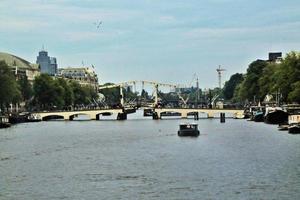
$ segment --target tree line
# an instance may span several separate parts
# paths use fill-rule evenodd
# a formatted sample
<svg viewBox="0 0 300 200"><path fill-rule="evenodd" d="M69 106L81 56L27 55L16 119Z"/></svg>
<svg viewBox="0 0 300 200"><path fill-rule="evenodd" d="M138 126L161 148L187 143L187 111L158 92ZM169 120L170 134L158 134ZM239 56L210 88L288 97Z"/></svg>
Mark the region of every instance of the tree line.
<svg viewBox="0 0 300 200"><path fill-rule="evenodd" d="M287 54L280 63L272 62L261 60L257 60L251 63L248 67L246 74L239 74L239 73L232 75L230 79L225 84L223 90L223 94L225 99L230 100L234 102L244 102L263 101L266 95L270 95L275 96L275 94L280 94L280 98L281 102L286 103L300 103L300 52L294 52L294 51Z"/></svg>
<svg viewBox="0 0 300 200"><path fill-rule="evenodd" d="M46 74L42 74L34 79L33 84L29 83L26 77L19 77L17 81L16 78L11 69L4 61L0 61L0 104L1 112L7 111L11 103L14 104L25 103L26 110L49 110L72 109L75 107L84 107L89 105L93 105L95 101L98 97L97 91L93 88L88 86L83 86L78 83L74 81L70 81L60 78L53 78Z"/></svg>

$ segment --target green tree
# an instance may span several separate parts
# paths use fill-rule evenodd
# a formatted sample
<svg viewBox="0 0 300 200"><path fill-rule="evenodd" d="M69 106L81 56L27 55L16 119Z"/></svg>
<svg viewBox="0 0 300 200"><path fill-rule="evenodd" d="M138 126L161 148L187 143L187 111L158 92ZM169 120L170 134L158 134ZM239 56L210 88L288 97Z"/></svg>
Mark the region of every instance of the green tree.
<svg viewBox="0 0 300 200"><path fill-rule="evenodd" d="M60 78L58 79L57 80L58 84L62 87L63 87L64 91L64 97L63 95L64 102L64 106L66 107L73 106L74 102L74 94L73 89L71 83L66 81L65 79Z"/></svg>
<svg viewBox="0 0 300 200"><path fill-rule="evenodd" d="M1 112L3 112L5 108L7 108L10 103L18 103L21 99L21 93L19 87L13 74L11 70L7 64L3 61L0 61L0 102Z"/></svg>
<svg viewBox="0 0 300 200"><path fill-rule="evenodd" d="M289 101L292 102L300 103L300 81L295 82L297 83L292 84L292 91L289 93L288 98Z"/></svg>
<svg viewBox="0 0 300 200"><path fill-rule="evenodd" d="M17 81L19 85L22 97L22 100L26 102L28 102L33 96L33 90L32 86L29 82L27 78L28 77L23 77L21 78Z"/></svg>
<svg viewBox="0 0 300 200"><path fill-rule="evenodd" d="M273 77L277 80L276 81L275 89L280 91L282 94L284 102L290 100L289 93L295 90L293 85L300 80L300 53L298 52L289 52L283 60L279 67L276 71ZM292 96L296 95L295 94L294 92L291 96Z"/></svg>
<svg viewBox="0 0 300 200"><path fill-rule="evenodd" d="M240 84L244 79L242 74L238 73L237 73L233 75L232 75L229 80L230 81L225 82L225 85L223 89L223 94L225 99L229 100L233 98L235 90L238 84Z"/></svg>
<svg viewBox="0 0 300 200"><path fill-rule="evenodd" d="M264 97L259 94L260 89L259 84L258 82L263 73L264 70L268 63L266 61L260 60L256 60L249 65L245 78L241 84L238 91L239 99L244 100L249 99L247 100L252 100L255 96L257 100L262 100Z"/></svg>
<svg viewBox="0 0 300 200"><path fill-rule="evenodd" d="M41 74L40 76L35 79L33 87L34 89L34 94L35 102L37 106L43 109L61 109L63 108L65 104L64 97L65 92L63 87L60 85L58 81L51 79L53 78L46 74Z"/></svg>

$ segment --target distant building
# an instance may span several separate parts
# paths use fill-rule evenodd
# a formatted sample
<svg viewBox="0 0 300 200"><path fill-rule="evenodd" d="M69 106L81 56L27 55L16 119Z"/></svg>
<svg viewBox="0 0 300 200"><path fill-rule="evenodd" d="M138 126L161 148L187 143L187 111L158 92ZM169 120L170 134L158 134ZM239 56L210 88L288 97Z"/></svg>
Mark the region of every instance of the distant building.
<svg viewBox="0 0 300 200"><path fill-rule="evenodd" d="M32 83L36 76L40 75L40 69L38 64L33 64L27 61L26 60L11 54L5 53L0 52L0 60L2 60L6 62L7 64L11 69L16 77L17 80L21 78L26 77L30 83Z"/></svg>
<svg viewBox="0 0 300 200"><path fill-rule="evenodd" d="M80 85L90 86L97 90L98 86L98 79L97 75L93 69L88 67L70 67L66 68L59 68L58 71L58 76L64 78L77 81Z"/></svg>
<svg viewBox="0 0 300 200"><path fill-rule="evenodd" d="M40 50L38 57L37 55L37 59L36 63L40 65L41 71L41 73L50 74L48 75L55 76L57 73L57 62L56 58L48 56L48 52L44 50L42 50L41 52Z"/></svg>
<svg viewBox="0 0 300 200"><path fill-rule="evenodd" d="M276 62L277 63L282 61L282 52L270 52L269 55L269 60L267 61L272 62Z"/></svg>

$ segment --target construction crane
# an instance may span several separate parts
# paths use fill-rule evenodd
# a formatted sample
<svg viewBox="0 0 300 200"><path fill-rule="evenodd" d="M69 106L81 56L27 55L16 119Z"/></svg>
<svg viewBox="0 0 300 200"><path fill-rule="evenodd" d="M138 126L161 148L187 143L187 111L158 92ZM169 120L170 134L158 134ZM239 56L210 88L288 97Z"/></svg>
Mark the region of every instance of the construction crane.
<svg viewBox="0 0 300 200"><path fill-rule="evenodd" d="M219 86L220 90L222 88L222 84L221 80L222 72L225 71L226 71L226 69L222 69L220 65L219 64L219 68L216 69L216 70L218 74L218 78Z"/></svg>

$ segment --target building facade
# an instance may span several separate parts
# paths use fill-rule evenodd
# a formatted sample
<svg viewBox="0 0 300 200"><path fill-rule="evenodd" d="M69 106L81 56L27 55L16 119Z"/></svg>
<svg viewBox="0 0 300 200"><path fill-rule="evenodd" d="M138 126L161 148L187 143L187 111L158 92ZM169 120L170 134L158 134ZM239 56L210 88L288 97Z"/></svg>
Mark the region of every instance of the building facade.
<svg viewBox="0 0 300 200"><path fill-rule="evenodd" d="M16 77L17 80L21 78L22 78L26 77L30 83L33 83L35 77L40 75L40 69L38 64L33 64L27 61L26 60L11 54L5 53L0 52L0 60L3 60L11 69Z"/></svg>
<svg viewBox="0 0 300 200"><path fill-rule="evenodd" d="M58 71L58 76L63 78L77 81L80 85L89 86L95 88L93 89L97 89L98 87L98 77L94 70L92 68L86 67L70 67L66 68L60 68Z"/></svg>
<svg viewBox="0 0 300 200"><path fill-rule="evenodd" d="M50 57L48 56L48 52L44 50L42 50L41 52L40 50L38 57L37 55L37 59L36 63L40 65L41 73L44 73L49 75L54 76L57 74L57 61L55 57Z"/></svg>

